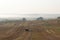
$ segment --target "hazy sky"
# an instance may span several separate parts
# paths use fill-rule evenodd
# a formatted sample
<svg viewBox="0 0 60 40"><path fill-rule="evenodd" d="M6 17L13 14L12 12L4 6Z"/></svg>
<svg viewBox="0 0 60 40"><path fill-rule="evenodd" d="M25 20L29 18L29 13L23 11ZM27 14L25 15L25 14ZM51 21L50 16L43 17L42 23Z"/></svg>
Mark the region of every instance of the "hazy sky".
<svg viewBox="0 0 60 40"><path fill-rule="evenodd" d="M19 15L21 16L23 16L19 14L23 14L60 14L60 0L0 0L0 17L10 17L10 16L14 17ZM48 16L49 15L47 15L47 16Z"/></svg>

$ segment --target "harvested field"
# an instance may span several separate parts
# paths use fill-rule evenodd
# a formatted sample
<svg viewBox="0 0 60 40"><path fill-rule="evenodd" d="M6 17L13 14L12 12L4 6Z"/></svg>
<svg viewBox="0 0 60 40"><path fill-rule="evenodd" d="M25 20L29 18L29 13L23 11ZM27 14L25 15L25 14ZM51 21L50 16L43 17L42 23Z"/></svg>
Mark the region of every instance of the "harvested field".
<svg viewBox="0 0 60 40"><path fill-rule="evenodd" d="M34 20L36 21L32 21L20 22L10 22L1 24L0 22L0 40L60 40L60 23L57 22L57 20L50 20L44 21L40 21ZM25 31L26 28L30 30L29 31Z"/></svg>

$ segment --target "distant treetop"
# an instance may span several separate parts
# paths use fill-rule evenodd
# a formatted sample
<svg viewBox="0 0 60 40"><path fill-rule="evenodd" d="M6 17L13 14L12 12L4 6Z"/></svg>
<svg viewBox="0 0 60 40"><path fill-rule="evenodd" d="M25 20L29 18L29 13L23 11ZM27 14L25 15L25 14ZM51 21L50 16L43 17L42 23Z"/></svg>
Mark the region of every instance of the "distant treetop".
<svg viewBox="0 0 60 40"><path fill-rule="evenodd" d="M43 17L38 17L37 20L43 20Z"/></svg>
<svg viewBox="0 0 60 40"><path fill-rule="evenodd" d="M26 18L21 19L24 21L26 21Z"/></svg>

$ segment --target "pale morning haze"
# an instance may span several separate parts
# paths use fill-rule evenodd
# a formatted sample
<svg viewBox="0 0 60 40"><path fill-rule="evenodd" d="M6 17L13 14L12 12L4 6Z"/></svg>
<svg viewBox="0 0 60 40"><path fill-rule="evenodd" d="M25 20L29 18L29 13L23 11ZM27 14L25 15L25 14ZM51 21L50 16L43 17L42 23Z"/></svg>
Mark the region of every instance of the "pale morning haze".
<svg viewBox="0 0 60 40"><path fill-rule="evenodd" d="M1 18L6 18L6 17L29 17L30 16L32 17L33 16L33 17L36 17L36 16L39 17L39 16L43 16L43 17L57 17L57 16L60 16L60 0L0 0L0 16ZM41 15L40 15L41 14ZM51 14L51 15L50 14ZM32 15L32 16L31 16ZM50 15L50 16L49 15ZM54 16L53 15L54 15Z"/></svg>

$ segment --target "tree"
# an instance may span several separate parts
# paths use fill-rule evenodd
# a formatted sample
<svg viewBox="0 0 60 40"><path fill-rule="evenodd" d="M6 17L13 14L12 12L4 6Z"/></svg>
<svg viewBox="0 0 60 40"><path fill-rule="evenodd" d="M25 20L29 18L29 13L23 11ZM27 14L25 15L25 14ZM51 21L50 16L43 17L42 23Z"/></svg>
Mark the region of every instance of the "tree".
<svg viewBox="0 0 60 40"><path fill-rule="evenodd" d="M60 17L56 18L59 19L60 19Z"/></svg>
<svg viewBox="0 0 60 40"><path fill-rule="evenodd" d="M37 20L43 20L43 17L38 17Z"/></svg>
<svg viewBox="0 0 60 40"><path fill-rule="evenodd" d="M57 22L60 23L60 17L57 17Z"/></svg>
<svg viewBox="0 0 60 40"><path fill-rule="evenodd" d="M26 18L21 19L24 21L26 21Z"/></svg>

